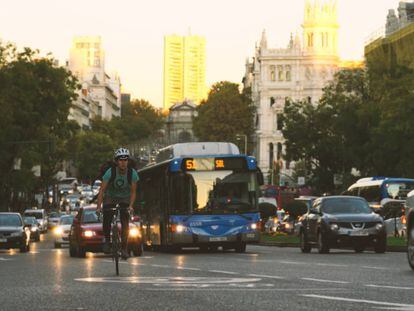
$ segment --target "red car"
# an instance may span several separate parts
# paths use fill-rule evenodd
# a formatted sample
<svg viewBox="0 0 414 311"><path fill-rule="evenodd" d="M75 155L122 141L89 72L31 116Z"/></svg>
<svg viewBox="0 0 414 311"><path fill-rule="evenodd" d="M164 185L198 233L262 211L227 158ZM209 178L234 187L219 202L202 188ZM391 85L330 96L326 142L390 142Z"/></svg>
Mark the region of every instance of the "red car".
<svg viewBox="0 0 414 311"><path fill-rule="evenodd" d="M85 257L86 252L103 252L104 236L102 222L98 217L96 213L96 206L86 206L79 209L79 210L73 221L69 235L69 252L71 257ZM143 248L142 241L142 237L140 228L130 221L129 227L128 250L135 256L141 256ZM119 231L121 235L121 225L119 225Z"/></svg>

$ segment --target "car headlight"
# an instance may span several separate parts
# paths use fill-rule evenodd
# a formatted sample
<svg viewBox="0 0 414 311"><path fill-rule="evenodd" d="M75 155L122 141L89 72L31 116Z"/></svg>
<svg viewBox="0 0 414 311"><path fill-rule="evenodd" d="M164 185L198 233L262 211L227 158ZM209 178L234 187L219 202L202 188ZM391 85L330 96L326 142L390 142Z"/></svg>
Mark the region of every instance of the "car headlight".
<svg viewBox="0 0 414 311"><path fill-rule="evenodd" d="M331 223L330 228L332 231L336 231L339 230L339 226L336 224L332 224Z"/></svg>
<svg viewBox="0 0 414 311"><path fill-rule="evenodd" d="M38 230L37 226L32 226L30 230L32 231L30 232L36 232Z"/></svg>
<svg viewBox="0 0 414 311"><path fill-rule="evenodd" d="M384 225L382 223L378 223L375 228L379 231L383 229Z"/></svg>
<svg viewBox="0 0 414 311"><path fill-rule="evenodd" d="M56 229L55 227L54 234L58 236L62 235L63 231L64 230L60 227L57 227Z"/></svg>
<svg viewBox="0 0 414 311"><path fill-rule="evenodd" d="M257 228L257 224L255 223L253 223L250 225L251 229L256 230Z"/></svg>
<svg viewBox="0 0 414 311"><path fill-rule="evenodd" d="M139 237L140 235L140 233L138 229L136 228L131 228L129 231L129 236L132 237Z"/></svg>
<svg viewBox="0 0 414 311"><path fill-rule="evenodd" d="M176 231L179 233L181 233L185 231L185 227L182 225L177 225L176 227Z"/></svg>
<svg viewBox="0 0 414 311"><path fill-rule="evenodd" d="M9 235L12 237L18 237L22 235L22 232L18 231L14 232L13 232Z"/></svg>
<svg viewBox="0 0 414 311"><path fill-rule="evenodd" d="M96 234L95 232L90 230L86 230L85 232L84 230L83 236L89 238L95 236Z"/></svg>

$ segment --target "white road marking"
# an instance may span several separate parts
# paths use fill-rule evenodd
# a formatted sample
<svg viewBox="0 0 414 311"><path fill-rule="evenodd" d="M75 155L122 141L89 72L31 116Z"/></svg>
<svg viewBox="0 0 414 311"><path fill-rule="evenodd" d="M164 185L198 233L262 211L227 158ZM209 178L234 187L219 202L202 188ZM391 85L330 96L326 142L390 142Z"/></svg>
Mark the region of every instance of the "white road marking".
<svg viewBox="0 0 414 311"><path fill-rule="evenodd" d="M183 270L197 271L201 271L201 269L197 268L183 267L179 266L177 267L176 268L176 269Z"/></svg>
<svg viewBox="0 0 414 311"><path fill-rule="evenodd" d="M138 266L146 266L146 264L134 262L132 262L128 263L131 265Z"/></svg>
<svg viewBox="0 0 414 311"><path fill-rule="evenodd" d="M255 274L248 274L248 276L257 277L265 278L280 279L285 279L284 277L276 276L265 275Z"/></svg>
<svg viewBox="0 0 414 311"><path fill-rule="evenodd" d="M218 273L227 274L236 275L240 273L227 271L217 270L208 270L208 272Z"/></svg>
<svg viewBox="0 0 414 311"><path fill-rule="evenodd" d="M0 257L0 261L12 261L12 259L9 259Z"/></svg>
<svg viewBox="0 0 414 311"><path fill-rule="evenodd" d="M280 263L285 264L300 265L309 265L309 263L304 262L288 261L277 261Z"/></svg>
<svg viewBox="0 0 414 311"><path fill-rule="evenodd" d="M151 264L152 267L167 268L173 268L171 266L165 265Z"/></svg>
<svg viewBox="0 0 414 311"><path fill-rule="evenodd" d="M376 301L372 300L358 299L346 298L342 297L328 296L312 294L303 294L299 296L302 296L311 298L322 299L331 300L342 301L360 303L388 306L399 307L414 307L414 305L406 304L395 303Z"/></svg>
<svg viewBox="0 0 414 311"><path fill-rule="evenodd" d="M301 278L302 280L318 282L326 283L330 283L345 284L349 284L350 282L345 281L329 280L322 279L308 278Z"/></svg>
<svg viewBox="0 0 414 311"><path fill-rule="evenodd" d="M368 269L383 270L389 270L389 268L382 267L368 266L360 266L363 268Z"/></svg>
<svg viewBox="0 0 414 311"><path fill-rule="evenodd" d="M103 260L103 262L112 263L114 263L114 261L110 260ZM120 264L128 264L128 262L123 261L119 261Z"/></svg>
<svg viewBox="0 0 414 311"><path fill-rule="evenodd" d="M392 286L379 285L371 284L367 284L364 286L368 287L379 288L394 289L409 290L414 290L414 288L412 287L408 287Z"/></svg>
<svg viewBox="0 0 414 311"><path fill-rule="evenodd" d="M349 267L348 265L336 264L319 263L318 263L314 264L317 266L335 267Z"/></svg>

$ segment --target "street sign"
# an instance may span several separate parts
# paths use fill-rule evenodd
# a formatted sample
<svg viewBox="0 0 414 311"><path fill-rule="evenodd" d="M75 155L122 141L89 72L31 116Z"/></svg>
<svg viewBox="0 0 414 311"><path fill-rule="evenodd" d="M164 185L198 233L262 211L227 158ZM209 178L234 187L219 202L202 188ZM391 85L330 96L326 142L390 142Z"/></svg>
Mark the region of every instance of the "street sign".
<svg viewBox="0 0 414 311"><path fill-rule="evenodd" d="M297 182L299 186L301 186L305 185L305 177L301 177L303 176L299 177L298 178L298 182Z"/></svg>

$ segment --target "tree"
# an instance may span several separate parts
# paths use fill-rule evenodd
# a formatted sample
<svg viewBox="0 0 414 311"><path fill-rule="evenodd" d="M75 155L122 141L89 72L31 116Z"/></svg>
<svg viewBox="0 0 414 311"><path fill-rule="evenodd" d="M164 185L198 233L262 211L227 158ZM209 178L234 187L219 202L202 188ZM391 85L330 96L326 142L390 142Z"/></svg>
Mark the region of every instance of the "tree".
<svg viewBox="0 0 414 311"><path fill-rule="evenodd" d="M57 163L63 160L65 154L62 142L72 135L76 130L72 122L67 119L72 101L76 99L77 80L70 73L63 68L54 65L54 60L51 56L40 57L39 52L26 48L20 52L12 45L0 46L0 111L1 115L0 140L0 169L2 173L0 177L0 203L5 208L13 197L17 199L17 193L23 194L32 192L36 188L46 184L57 170ZM33 166L38 164L42 165L42 178L37 180L31 171ZM21 169L13 171L13 164L17 159L21 159ZM50 148L53 144L57 147Z"/></svg>
<svg viewBox="0 0 414 311"><path fill-rule="evenodd" d="M253 134L253 129L254 107L251 101L250 94L248 90L240 94L238 84L225 81L219 82L213 85L206 101L201 103L197 108L198 116L194 118L193 127L195 135L200 141L219 141L236 142L236 135L240 134L249 137ZM239 143L241 147L244 143Z"/></svg>

